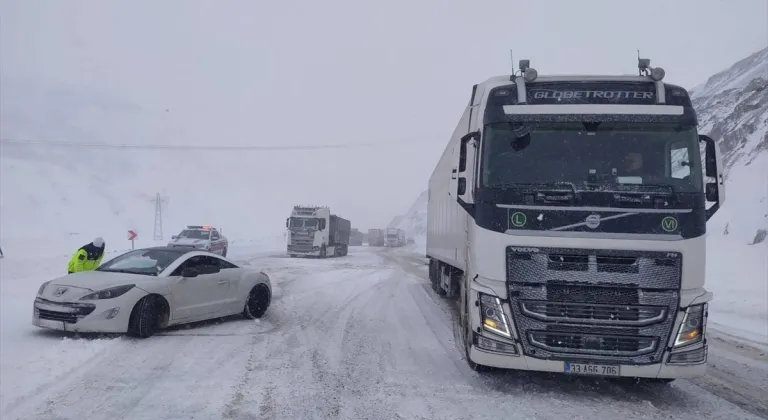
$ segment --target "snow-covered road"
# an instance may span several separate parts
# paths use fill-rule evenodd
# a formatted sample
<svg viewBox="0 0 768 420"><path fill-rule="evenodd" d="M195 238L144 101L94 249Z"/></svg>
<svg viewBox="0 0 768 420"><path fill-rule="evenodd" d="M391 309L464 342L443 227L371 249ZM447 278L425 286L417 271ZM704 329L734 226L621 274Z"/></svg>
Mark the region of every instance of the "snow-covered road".
<svg viewBox="0 0 768 420"><path fill-rule="evenodd" d="M405 249L352 248L349 257L321 260L291 259L272 253L261 253L250 262L268 272L276 283L273 305L262 320L250 321L236 318L171 330L143 341L125 338L61 340L61 335L36 330L29 324L28 309L13 320L37 341L27 349L36 353L37 366L17 366L3 360L1 419L136 419L159 420L182 419L525 419L635 418L652 419L750 419L768 415L768 358L765 352L742 343L737 345L722 333L714 338L711 354L712 374L700 380L653 386L522 372L503 372L481 375L469 370L453 337L453 304L437 297L429 290L423 260ZM34 375L34 382L23 376L32 371L49 375ZM12 345L3 342L5 360ZM53 352L68 349L59 359Z"/></svg>

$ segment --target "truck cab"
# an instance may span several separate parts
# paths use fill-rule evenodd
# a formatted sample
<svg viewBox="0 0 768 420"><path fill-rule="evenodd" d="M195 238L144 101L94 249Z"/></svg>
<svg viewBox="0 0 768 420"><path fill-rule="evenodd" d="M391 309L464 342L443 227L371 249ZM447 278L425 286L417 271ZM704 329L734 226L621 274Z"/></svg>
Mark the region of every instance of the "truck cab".
<svg viewBox="0 0 768 420"><path fill-rule="evenodd" d="M639 76L541 76L522 59L518 74L493 78L473 87L470 101L429 182L427 253L430 263L430 279L436 294L458 299L466 359L473 369L492 367L603 376L625 376L667 380L705 375L707 355L706 321L712 293L705 288L706 222L724 202L725 192L719 149L714 140L697 132L698 121L686 89L663 82L664 70L650 67L650 60L638 59Z"/></svg>

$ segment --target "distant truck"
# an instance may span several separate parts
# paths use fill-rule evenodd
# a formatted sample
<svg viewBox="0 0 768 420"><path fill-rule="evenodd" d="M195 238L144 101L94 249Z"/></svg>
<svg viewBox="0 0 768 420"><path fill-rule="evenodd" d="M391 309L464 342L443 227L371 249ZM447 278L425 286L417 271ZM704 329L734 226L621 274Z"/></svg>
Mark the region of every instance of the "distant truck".
<svg viewBox="0 0 768 420"><path fill-rule="evenodd" d="M228 249L228 239L222 234L220 230L209 225L188 225L186 229L182 230L178 235L173 235L168 245L169 247L180 248L191 248L203 250L218 254L226 257Z"/></svg>
<svg viewBox="0 0 768 420"><path fill-rule="evenodd" d="M353 228L350 235L349 246L362 246L364 234L357 229Z"/></svg>
<svg viewBox="0 0 768 420"><path fill-rule="evenodd" d="M384 231L381 229L368 229L368 245L377 247L385 245L384 236Z"/></svg>
<svg viewBox="0 0 768 420"><path fill-rule="evenodd" d="M401 229L397 228L388 228L386 231L385 242L385 246L390 247L400 247L405 245L406 243L405 231Z"/></svg>
<svg viewBox="0 0 768 420"><path fill-rule="evenodd" d="M350 239L351 227L351 221L330 213L329 207L321 206L294 206L290 217L286 219L286 226L289 231L289 238L287 246L287 252L291 257L304 256L316 256L322 258L330 256L347 256Z"/></svg>

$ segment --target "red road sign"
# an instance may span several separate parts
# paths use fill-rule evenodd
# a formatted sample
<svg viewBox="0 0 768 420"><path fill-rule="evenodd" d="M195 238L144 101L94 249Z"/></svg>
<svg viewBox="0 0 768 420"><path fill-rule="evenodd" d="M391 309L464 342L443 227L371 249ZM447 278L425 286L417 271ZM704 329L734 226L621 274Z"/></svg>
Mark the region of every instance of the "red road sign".
<svg viewBox="0 0 768 420"><path fill-rule="evenodd" d="M128 240L134 241L137 237L137 233L136 232L132 230L128 230Z"/></svg>

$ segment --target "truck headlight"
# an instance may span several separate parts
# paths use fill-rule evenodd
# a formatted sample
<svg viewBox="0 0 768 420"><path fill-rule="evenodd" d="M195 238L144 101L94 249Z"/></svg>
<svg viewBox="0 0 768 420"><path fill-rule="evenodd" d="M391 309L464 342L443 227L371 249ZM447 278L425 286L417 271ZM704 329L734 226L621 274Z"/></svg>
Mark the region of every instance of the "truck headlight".
<svg viewBox="0 0 768 420"><path fill-rule="evenodd" d="M678 333L673 347L676 348L682 347L698 343L703 341L704 331L706 323L706 314L707 304L700 304L688 307Z"/></svg>
<svg viewBox="0 0 768 420"><path fill-rule="evenodd" d="M511 335L507 321L502 309L501 303L498 297L480 293L479 296L482 325L484 329L507 338L511 338Z"/></svg>

